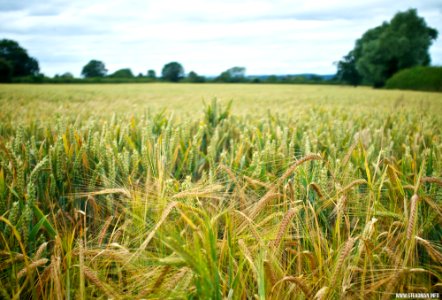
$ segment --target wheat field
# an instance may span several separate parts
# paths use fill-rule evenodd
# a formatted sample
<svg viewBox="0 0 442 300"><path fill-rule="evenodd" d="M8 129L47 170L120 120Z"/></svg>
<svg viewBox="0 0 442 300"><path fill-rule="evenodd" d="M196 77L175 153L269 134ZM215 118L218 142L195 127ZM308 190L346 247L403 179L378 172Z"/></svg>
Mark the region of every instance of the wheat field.
<svg viewBox="0 0 442 300"><path fill-rule="evenodd" d="M394 299L396 293L442 293L442 94L317 85L128 84L104 85L0 85L0 298L9 299Z"/></svg>

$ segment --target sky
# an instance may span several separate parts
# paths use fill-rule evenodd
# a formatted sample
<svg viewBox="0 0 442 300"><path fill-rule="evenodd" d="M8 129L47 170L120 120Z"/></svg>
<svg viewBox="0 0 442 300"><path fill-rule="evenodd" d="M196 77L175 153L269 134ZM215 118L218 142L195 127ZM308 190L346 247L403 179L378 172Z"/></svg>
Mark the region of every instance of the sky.
<svg viewBox="0 0 442 300"><path fill-rule="evenodd" d="M320 0L311 1L265 0L244 1L234 0L158 0L154 1L148 0L0 0L0 37L15 40L39 61L41 73L51 76L68 72L79 76L84 65L92 59L102 60L110 73L122 68L131 68L134 74L145 73L152 68L159 74L166 63L176 60L182 64L186 73L194 71L202 75L216 75L234 66L245 66L247 75L312 73L321 74L333 74L337 71L334 63L351 50L355 41L367 30L389 20L399 11L416 8L419 16L424 18L429 26L439 30L439 37L430 49L433 65L442 65L442 0L396 1L362 0L358 1Z"/></svg>

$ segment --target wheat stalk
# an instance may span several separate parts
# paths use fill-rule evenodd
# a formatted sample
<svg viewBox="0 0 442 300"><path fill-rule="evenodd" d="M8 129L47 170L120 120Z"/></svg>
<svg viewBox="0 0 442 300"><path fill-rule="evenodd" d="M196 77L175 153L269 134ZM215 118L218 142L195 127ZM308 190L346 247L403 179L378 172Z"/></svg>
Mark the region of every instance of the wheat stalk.
<svg viewBox="0 0 442 300"><path fill-rule="evenodd" d="M311 182L310 185L316 193L320 199L323 199L324 196L321 190L321 189L317 183L313 182Z"/></svg>
<svg viewBox="0 0 442 300"><path fill-rule="evenodd" d="M98 245L101 246L108 229L109 225L110 226L112 219L113 221L113 216L109 216L106 220L98 237Z"/></svg>
<svg viewBox="0 0 442 300"><path fill-rule="evenodd" d="M270 280L271 285L274 286L276 284L277 280L275 273L274 274L273 269L270 262L268 260L264 260L263 265L264 265L264 269L266 274Z"/></svg>
<svg viewBox="0 0 442 300"><path fill-rule="evenodd" d="M60 276L60 257L55 257L53 254L51 257L51 264L50 268L51 272L50 272L52 280L54 284L55 291L55 295L58 300L62 300L63 298L61 285Z"/></svg>
<svg viewBox="0 0 442 300"><path fill-rule="evenodd" d="M422 177L420 181L423 183L434 183L440 186L442 186L442 180L441 178L431 177Z"/></svg>
<svg viewBox="0 0 442 300"><path fill-rule="evenodd" d="M406 234L407 241L408 240L410 240L415 226L417 211L418 210L417 205L419 198L416 194L414 194L411 199L410 208L409 220L407 229Z"/></svg>
<svg viewBox="0 0 442 300"><path fill-rule="evenodd" d="M352 182L340 190L338 193L341 194L346 192L352 188L357 185L365 184L368 182L364 179L359 179L352 181Z"/></svg>
<svg viewBox="0 0 442 300"><path fill-rule="evenodd" d="M34 261L38 260L46 249L48 244L49 243L45 242L41 244L37 250L33 258Z"/></svg>
<svg viewBox="0 0 442 300"><path fill-rule="evenodd" d="M326 299L327 293L328 295L329 287L327 286L322 287L315 295L314 298L316 300L321 300Z"/></svg>
<svg viewBox="0 0 442 300"><path fill-rule="evenodd" d="M275 247L279 246L280 243L283 236L285 232L287 227L291 220L299 210L299 207L295 207L297 208L290 209L285 215L280 225L279 229L277 233L276 238L273 243L274 248Z"/></svg>
<svg viewBox="0 0 442 300"><path fill-rule="evenodd" d="M112 298L119 298L108 286L99 279L97 274L92 270L86 266L83 267L83 272L86 278L109 297Z"/></svg>
<svg viewBox="0 0 442 300"><path fill-rule="evenodd" d="M341 271L341 269L345 260L348 256L353 248L354 244L357 239L358 238L354 238L350 237L346 242L343 249L342 249L337 261L333 274L331 278L332 282L331 286L334 286L337 280L338 275Z"/></svg>
<svg viewBox="0 0 442 300"><path fill-rule="evenodd" d="M21 270L17 273L17 280L33 270L37 268L46 264L49 260L45 258L42 258L31 263L26 267Z"/></svg>
<svg viewBox="0 0 442 300"><path fill-rule="evenodd" d="M304 294L306 299L311 299L312 292L310 288L303 279L302 277L287 276L283 278L273 286L272 290L274 289L276 285L285 282L292 282L296 284Z"/></svg>
<svg viewBox="0 0 442 300"><path fill-rule="evenodd" d="M442 253L439 252L429 241L424 239L417 236L415 236L415 238L419 243L423 245L432 259L436 262L442 262Z"/></svg>
<svg viewBox="0 0 442 300"><path fill-rule="evenodd" d="M145 250L151 239L152 239L156 232L162 224L166 219L174 207L178 205L178 202L171 202L165 209L162 214L159 220L155 225L154 227L145 240L141 245L137 251L141 251Z"/></svg>
<svg viewBox="0 0 442 300"><path fill-rule="evenodd" d="M302 164L309 161L314 160L321 160L323 159L320 155L316 154L309 154L300 159L294 164L286 170L286 172L282 175L278 181L278 185L279 185L293 173L296 168Z"/></svg>

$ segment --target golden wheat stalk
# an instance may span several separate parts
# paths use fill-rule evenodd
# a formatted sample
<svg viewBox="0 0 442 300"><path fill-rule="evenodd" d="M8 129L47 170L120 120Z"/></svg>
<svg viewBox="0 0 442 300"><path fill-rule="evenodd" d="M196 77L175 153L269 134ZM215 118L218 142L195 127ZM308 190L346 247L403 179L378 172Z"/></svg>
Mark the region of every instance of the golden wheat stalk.
<svg viewBox="0 0 442 300"><path fill-rule="evenodd" d="M415 239L421 244L422 244L427 251L431 258L436 262L442 262L442 253L439 252L429 241L424 239L417 236L415 236Z"/></svg>
<svg viewBox="0 0 442 300"><path fill-rule="evenodd" d="M78 240L79 244L79 267L80 271L79 278L80 282L79 293L80 298L84 298L85 296L85 284L84 271L85 267L84 260L84 251L83 240L81 239Z"/></svg>
<svg viewBox="0 0 442 300"><path fill-rule="evenodd" d="M341 194L344 193L351 189L355 186L358 185L365 184L368 182L364 179L359 179L352 181L352 182L343 188L337 193Z"/></svg>
<svg viewBox="0 0 442 300"><path fill-rule="evenodd" d="M323 199L324 196L319 185L317 183L313 182L311 182L310 185L316 193L320 199Z"/></svg>
<svg viewBox="0 0 442 300"><path fill-rule="evenodd" d="M410 212L408 222L409 220L408 225L406 233L406 236L407 240L410 240L412 236L414 230L416 219L417 212L418 208L417 206L419 198L416 194L414 194L411 199L410 208Z"/></svg>
<svg viewBox="0 0 442 300"><path fill-rule="evenodd" d="M103 242L104 238L106 235L109 226L110 226L112 219L113 221L113 216L109 216L106 220L99 234L98 239L98 245L101 246Z"/></svg>
<svg viewBox="0 0 442 300"><path fill-rule="evenodd" d="M265 273L269 279L272 286L273 286L276 284L277 280L276 276L274 272L270 262L268 261L270 260L264 260L264 264L263 262Z"/></svg>
<svg viewBox="0 0 442 300"><path fill-rule="evenodd" d="M229 168L223 164L220 164L219 167L226 172L231 180L235 185L235 189L238 191L240 199L240 208L245 210L246 196L237 179L235 175L230 168Z"/></svg>
<svg viewBox="0 0 442 300"><path fill-rule="evenodd" d="M44 266L49 260L46 258L42 258L31 263L26 267L21 270L17 273L17 279L18 279L29 273L33 270L41 266Z"/></svg>
<svg viewBox="0 0 442 300"><path fill-rule="evenodd" d="M422 182L420 183L434 183L440 186L442 186L442 180L441 178L431 177L422 177L420 181Z"/></svg>
<svg viewBox="0 0 442 300"><path fill-rule="evenodd" d="M34 261L38 260L46 249L48 244L49 243L45 242L41 244L37 250L33 258Z"/></svg>
<svg viewBox="0 0 442 300"><path fill-rule="evenodd" d="M299 210L299 207L295 207L297 208L290 209L285 215L282 221L281 222L279 229L277 233L276 238L273 243L274 248L275 247L279 246L280 243L285 232L287 227L291 220Z"/></svg>
<svg viewBox="0 0 442 300"><path fill-rule="evenodd" d="M258 272L256 267L254 263L253 262L253 257L250 252L243 240L244 239L239 239L238 242L239 248L240 246L241 251L246 259L249 263L253 271L255 276L257 276Z"/></svg>
<svg viewBox="0 0 442 300"><path fill-rule="evenodd" d="M127 189L121 188L107 188L109 189L105 189L98 191L83 193L76 193L75 196L80 197L91 197L99 195L116 194L121 194L127 197L127 198L131 198L131 194L130 193Z"/></svg>
<svg viewBox="0 0 442 300"><path fill-rule="evenodd" d="M262 240L260 236L255 227L256 225L254 224L252 219L251 219L246 215L242 212L238 210L233 210L233 212L240 216L249 226L247 227L250 228L252 234L256 240L257 241L261 244ZM238 228L237 234L241 233L241 232Z"/></svg>
<svg viewBox="0 0 442 300"><path fill-rule="evenodd" d="M266 183L252 178L248 176L244 175L243 178L246 179L247 182L256 188L258 186L263 187L267 189L270 189L272 187L271 184Z"/></svg>
<svg viewBox="0 0 442 300"><path fill-rule="evenodd" d="M306 162L313 160L321 160L323 159L320 155L316 154L310 154L308 155L307 155L298 160L297 162L287 169L285 173L280 177L278 181L278 185L279 185L293 173L296 169L299 166Z"/></svg>
<svg viewBox="0 0 442 300"><path fill-rule="evenodd" d="M159 228L164 222L167 218L170 213L174 207L178 205L178 202L171 202L165 209L162 214L158 222L156 223L154 227L145 240L141 245L137 251L141 251L145 250L147 246Z"/></svg>
<svg viewBox="0 0 442 300"><path fill-rule="evenodd" d="M338 275L341 271L341 269L345 260L348 256L352 250L355 242L358 239L350 237L346 242L343 249L342 249L337 261L331 280L332 283L331 286L334 286L338 278Z"/></svg>
<svg viewBox="0 0 442 300"><path fill-rule="evenodd" d="M62 300L63 298L61 283L60 276L60 257L52 255L51 258L51 263L50 270L51 278L53 282L55 290L55 295L57 300Z"/></svg>
<svg viewBox="0 0 442 300"><path fill-rule="evenodd" d="M112 298L119 298L117 294L106 284L104 283L99 279L97 274L92 270L86 266L83 267L83 272L86 278L109 297Z"/></svg>
<svg viewBox="0 0 442 300"><path fill-rule="evenodd" d="M315 294L314 299L317 300L322 300L326 299L329 289L329 287L328 286L324 286Z"/></svg>
<svg viewBox="0 0 442 300"><path fill-rule="evenodd" d="M250 218L253 219L258 215L260 211L264 209L270 201L280 196L280 194L276 193L275 193L271 190L270 190L253 206L249 215Z"/></svg>
<svg viewBox="0 0 442 300"><path fill-rule="evenodd" d="M290 282L295 283L304 294L306 299L311 299L312 292L310 288L302 277L287 276L283 278L278 282L274 285L272 290L274 289L276 285L277 285L284 282Z"/></svg>

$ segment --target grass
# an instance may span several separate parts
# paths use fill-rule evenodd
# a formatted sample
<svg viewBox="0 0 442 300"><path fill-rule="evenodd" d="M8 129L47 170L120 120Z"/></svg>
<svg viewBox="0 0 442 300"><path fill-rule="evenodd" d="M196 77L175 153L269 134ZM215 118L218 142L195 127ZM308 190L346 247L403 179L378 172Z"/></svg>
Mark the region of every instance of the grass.
<svg viewBox="0 0 442 300"><path fill-rule="evenodd" d="M331 299L390 299L398 292L441 292L442 284L442 163L441 117L442 99L441 94L316 86L192 85L153 84L149 85L82 86L0 86L1 117L0 126L0 292L4 299L39 298L62 299L86 298L141 299ZM218 95L220 102L210 99Z"/></svg>

